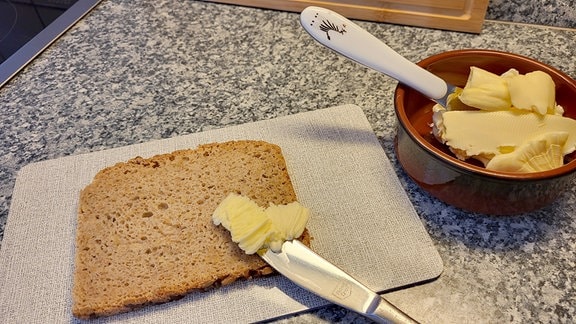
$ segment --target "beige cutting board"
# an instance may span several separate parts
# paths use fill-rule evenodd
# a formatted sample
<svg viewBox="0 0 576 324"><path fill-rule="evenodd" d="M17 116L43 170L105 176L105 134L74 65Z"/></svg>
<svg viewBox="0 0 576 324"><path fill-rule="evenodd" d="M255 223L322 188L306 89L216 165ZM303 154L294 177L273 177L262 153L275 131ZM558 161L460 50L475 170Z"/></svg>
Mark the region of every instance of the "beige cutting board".
<svg viewBox="0 0 576 324"><path fill-rule="evenodd" d="M79 192L101 168L139 155L145 157L210 142L237 139L261 139L280 145L285 156L291 178L300 201L311 209L312 215L308 228L314 237L313 249L376 291L384 291L435 278L443 271L442 261L419 217L415 212L392 167L361 109L353 105L345 105L258 122L124 147L30 164L19 171L0 253L0 319L7 323L75 323L71 315L71 300L76 212ZM264 320L328 304L324 300L299 288L280 275L237 283L205 293L194 293L178 301L147 307L141 310L103 319L95 322L167 323L214 322L231 323Z"/></svg>

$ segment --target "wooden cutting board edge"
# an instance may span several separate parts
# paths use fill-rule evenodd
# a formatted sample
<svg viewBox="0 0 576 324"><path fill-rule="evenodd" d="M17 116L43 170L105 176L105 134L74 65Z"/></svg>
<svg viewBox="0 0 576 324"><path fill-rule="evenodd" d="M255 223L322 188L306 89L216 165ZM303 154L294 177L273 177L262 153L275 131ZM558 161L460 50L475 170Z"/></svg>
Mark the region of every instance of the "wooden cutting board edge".
<svg viewBox="0 0 576 324"><path fill-rule="evenodd" d="M208 0L211 2L237 5L294 12L300 12L308 6L315 6L324 7L335 11L350 19L354 19L403 25L472 33L481 33L489 0L447 0L436 2L432 2L426 5L416 4L409 0L383 1L369 1L365 0L359 1L348 0L335 2L325 1L291 0Z"/></svg>

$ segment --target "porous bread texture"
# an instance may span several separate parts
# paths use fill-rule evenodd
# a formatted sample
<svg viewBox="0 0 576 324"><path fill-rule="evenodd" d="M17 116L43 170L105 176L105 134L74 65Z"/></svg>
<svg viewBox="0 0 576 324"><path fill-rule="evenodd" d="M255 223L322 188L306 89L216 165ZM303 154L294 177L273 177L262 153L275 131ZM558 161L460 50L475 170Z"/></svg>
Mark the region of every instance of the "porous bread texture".
<svg viewBox="0 0 576 324"><path fill-rule="evenodd" d="M285 204L297 200L280 147L266 142L245 140L202 145L193 150L182 150L145 159L140 157L101 170L89 185L81 191L78 211L72 315L83 319L126 312L145 305L170 301L195 290L205 290L234 282L238 279L270 274L274 271L257 255L247 255L231 240L229 231L212 223L211 214L230 191L250 197L263 207L270 203ZM307 230L301 239L309 244L309 236Z"/></svg>

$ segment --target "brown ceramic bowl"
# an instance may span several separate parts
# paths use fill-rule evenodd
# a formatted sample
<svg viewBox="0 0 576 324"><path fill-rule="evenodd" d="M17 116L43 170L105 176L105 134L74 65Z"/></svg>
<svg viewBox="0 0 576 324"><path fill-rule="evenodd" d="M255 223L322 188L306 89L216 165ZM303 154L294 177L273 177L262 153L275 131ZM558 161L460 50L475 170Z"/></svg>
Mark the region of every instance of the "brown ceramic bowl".
<svg viewBox="0 0 576 324"><path fill-rule="evenodd" d="M497 215L510 215L533 211L553 202L567 188L575 185L576 173L576 152L565 157L565 164L559 168L543 172L522 174L490 171L485 169L481 164L457 159L446 146L438 142L431 133L432 113L433 102L411 88L400 84L395 91L395 108L398 124L395 147L398 160L409 176L422 188L439 199L453 206L469 211ZM425 59L417 64L437 75L448 82L461 87L466 83L470 66L476 66L500 75L511 68L517 69L521 74L537 70L544 71L552 77L556 85L556 100L565 110L564 116L576 119L576 81L558 70L545 64L523 56L509 53L487 50L456 50L435 55Z"/></svg>

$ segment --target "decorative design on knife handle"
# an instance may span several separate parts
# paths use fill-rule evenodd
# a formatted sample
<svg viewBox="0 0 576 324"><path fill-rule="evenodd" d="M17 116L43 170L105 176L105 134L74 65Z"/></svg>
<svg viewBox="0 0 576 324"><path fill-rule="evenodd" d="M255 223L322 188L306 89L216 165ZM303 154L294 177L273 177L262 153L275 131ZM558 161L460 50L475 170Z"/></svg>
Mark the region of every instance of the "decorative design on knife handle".
<svg viewBox="0 0 576 324"><path fill-rule="evenodd" d="M332 31L342 34L346 33L346 25L344 24L343 23L341 28L330 21L326 19L322 19L319 28L321 31L325 32L328 40L332 40L331 39L329 32ZM316 13L310 25L313 26L313 25L318 17L318 13Z"/></svg>
<svg viewBox="0 0 576 324"><path fill-rule="evenodd" d="M330 30L337 32L341 34L343 34L347 31L343 28L347 27L344 25L343 24L342 29L335 25L331 22L327 20L322 20L322 25L321 23L320 28L323 32L327 33L326 34L329 41L331 39L329 33Z"/></svg>

